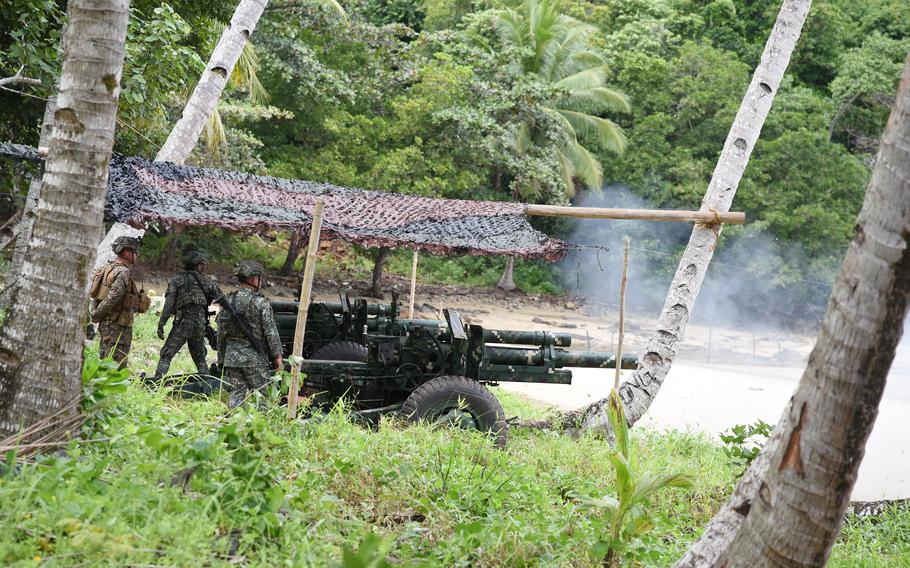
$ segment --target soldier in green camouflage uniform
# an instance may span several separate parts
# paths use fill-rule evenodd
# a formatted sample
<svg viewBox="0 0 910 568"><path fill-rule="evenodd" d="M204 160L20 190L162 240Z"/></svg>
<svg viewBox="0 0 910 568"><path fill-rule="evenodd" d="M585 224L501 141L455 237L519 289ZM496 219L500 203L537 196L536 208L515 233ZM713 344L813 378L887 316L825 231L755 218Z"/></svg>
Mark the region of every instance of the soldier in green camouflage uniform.
<svg viewBox="0 0 910 568"><path fill-rule="evenodd" d="M139 308L140 291L133 280L130 270L138 257L140 244L139 238L122 236L116 239L112 245L113 252L117 255L115 259L96 271L92 284L91 321L97 324L100 337L100 357L111 356L120 363L120 368L126 367L128 354L131 348L133 319Z"/></svg>
<svg viewBox="0 0 910 568"><path fill-rule="evenodd" d="M184 256L184 271L178 274L169 282L165 296L165 301L159 320L157 334L159 339L164 339L164 326L173 315L174 322L160 352L154 380L159 380L166 374L175 355L186 343L199 374L207 374L209 370L206 360L207 350L205 343L205 334L208 324L208 305L222 295L217 285L208 277L202 274L207 261L206 255L199 251L191 251Z"/></svg>
<svg viewBox="0 0 910 568"><path fill-rule="evenodd" d="M250 391L258 390L270 381L270 368L281 369L283 364L280 338L272 309L267 299L257 293L261 285L262 265L254 261L243 261L237 266L236 275L240 284L240 289L228 295L226 299L246 325L264 353L248 339L237 320L227 309L222 308L218 316L218 364L222 367L224 380L231 388L229 407L234 408L243 402Z"/></svg>

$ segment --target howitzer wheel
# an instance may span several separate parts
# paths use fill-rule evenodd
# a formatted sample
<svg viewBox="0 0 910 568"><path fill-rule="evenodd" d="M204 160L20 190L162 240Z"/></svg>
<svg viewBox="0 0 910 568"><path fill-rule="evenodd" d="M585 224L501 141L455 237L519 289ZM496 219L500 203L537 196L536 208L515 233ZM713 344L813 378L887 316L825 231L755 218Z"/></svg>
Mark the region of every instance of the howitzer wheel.
<svg viewBox="0 0 910 568"><path fill-rule="evenodd" d="M490 432L497 447L505 447L508 435L508 426L505 420L505 413L498 399L483 385L466 377L453 375L436 377L423 384L413 391L406 400L400 412L401 416L411 422L425 421L438 424L448 424L459 427Z"/></svg>
<svg viewBox="0 0 910 568"><path fill-rule="evenodd" d="M309 358L315 360L352 361L367 362L368 352L367 347L352 341L335 341L319 348Z"/></svg>

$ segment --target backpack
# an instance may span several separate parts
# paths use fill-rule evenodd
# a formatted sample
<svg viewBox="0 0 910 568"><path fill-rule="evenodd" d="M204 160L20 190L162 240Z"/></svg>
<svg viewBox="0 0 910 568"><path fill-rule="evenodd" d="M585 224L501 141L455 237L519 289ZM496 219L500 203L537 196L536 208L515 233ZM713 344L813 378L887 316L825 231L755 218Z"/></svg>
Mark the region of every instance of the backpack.
<svg viewBox="0 0 910 568"><path fill-rule="evenodd" d="M112 276L115 263L109 263L94 272L90 289L90 297L96 300L103 301L107 296L116 274Z"/></svg>

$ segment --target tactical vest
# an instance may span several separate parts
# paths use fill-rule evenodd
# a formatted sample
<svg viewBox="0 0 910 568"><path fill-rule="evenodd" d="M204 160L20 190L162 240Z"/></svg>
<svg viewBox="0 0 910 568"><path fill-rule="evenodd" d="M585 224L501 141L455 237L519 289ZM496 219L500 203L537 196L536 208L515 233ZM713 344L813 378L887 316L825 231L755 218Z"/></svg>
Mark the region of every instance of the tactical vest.
<svg viewBox="0 0 910 568"><path fill-rule="evenodd" d="M200 309L205 310L209 303L203 288L205 282L200 275L198 282L195 276L187 272L178 275L179 280L176 291L175 308L178 313L197 305Z"/></svg>
<svg viewBox="0 0 910 568"><path fill-rule="evenodd" d="M150 308L150 299L143 291L139 290L131 276L128 280L128 289L120 303L105 319L123 326L132 326L135 312L144 313ZM100 303L107 298L113 283L123 270L129 270L125 265L115 262L111 262L95 271L90 290L91 297Z"/></svg>

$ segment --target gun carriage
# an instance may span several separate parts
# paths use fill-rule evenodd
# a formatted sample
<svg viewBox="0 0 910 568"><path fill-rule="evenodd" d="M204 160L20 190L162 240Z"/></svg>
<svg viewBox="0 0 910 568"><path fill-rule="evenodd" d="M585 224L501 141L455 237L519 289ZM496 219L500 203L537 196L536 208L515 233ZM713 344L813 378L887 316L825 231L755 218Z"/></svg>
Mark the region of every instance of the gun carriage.
<svg viewBox="0 0 910 568"><path fill-rule="evenodd" d="M474 324L466 325L456 310L443 310L445 320L400 319L397 297L389 304L368 303L364 298L350 302L346 294L342 294L339 303L311 303L303 345L306 359L300 367L306 374L301 393L314 397L315 404L328 405L345 396L364 417L373 418L382 413L397 412L409 420L441 421L493 432L498 443L505 443L507 429L503 409L487 387L504 381L571 384L572 372L565 367L615 368L617 363L613 352L569 351L572 340L571 334L541 331L493 330ZM290 354L297 314L297 302L272 302L286 356ZM636 368L637 356L625 355L620 363L624 369Z"/></svg>

